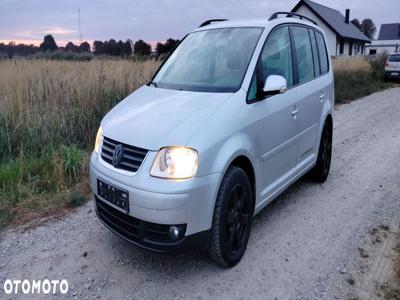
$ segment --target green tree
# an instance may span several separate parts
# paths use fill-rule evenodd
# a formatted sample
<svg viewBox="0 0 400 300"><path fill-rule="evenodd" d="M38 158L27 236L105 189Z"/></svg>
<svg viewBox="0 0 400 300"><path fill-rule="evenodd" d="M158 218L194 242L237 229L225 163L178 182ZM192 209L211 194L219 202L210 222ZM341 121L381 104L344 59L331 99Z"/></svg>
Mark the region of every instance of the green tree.
<svg viewBox="0 0 400 300"><path fill-rule="evenodd" d="M376 27L372 19L367 18L362 21L360 27L361 31L370 39L373 39L376 31Z"/></svg>
<svg viewBox="0 0 400 300"><path fill-rule="evenodd" d="M101 41L97 41L97 40L93 42L93 50L96 55L104 54L105 52L105 46L103 42Z"/></svg>
<svg viewBox="0 0 400 300"><path fill-rule="evenodd" d="M78 52L79 50L78 46L77 46L71 42L68 42L65 47L65 50L69 52Z"/></svg>
<svg viewBox="0 0 400 300"><path fill-rule="evenodd" d="M44 37L44 39L43 43L40 44L40 49L43 51L54 51L58 49L58 47L53 36L49 34Z"/></svg>
<svg viewBox="0 0 400 300"><path fill-rule="evenodd" d="M135 41L134 48L134 53L135 55L146 56L151 54L151 45L147 43L140 39L136 43Z"/></svg>
<svg viewBox="0 0 400 300"><path fill-rule="evenodd" d="M164 43L158 42L156 46L156 52L158 56L172 52L176 46L179 42L179 40L175 40L175 39L170 38Z"/></svg>
<svg viewBox="0 0 400 300"><path fill-rule="evenodd" d="M90 52L90 45L89 43L85 41L86 42L82 42L79 47L79 51L82 52L86 52L86 53Z"/></svg>
<svg viewBox="0 0 400 300"><path fill-rule="evenodd" d="M361 25L358 19L356 18L352 20L351 23L356 27L361 30Z"/></svg>

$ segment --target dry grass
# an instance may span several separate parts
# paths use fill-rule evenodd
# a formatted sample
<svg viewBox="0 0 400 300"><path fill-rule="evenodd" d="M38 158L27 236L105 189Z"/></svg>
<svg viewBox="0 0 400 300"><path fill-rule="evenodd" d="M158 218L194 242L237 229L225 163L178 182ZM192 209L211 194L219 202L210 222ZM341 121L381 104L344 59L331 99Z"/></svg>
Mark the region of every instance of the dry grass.
<svg viewBox="0 0 400 300"><path fill-rule="evenodd" d="M365 72L367 73L371 71L371 66L369 62L364 59L360 58L337 58L333 60L333 68L335 72Z"/></svg>
<svg viewBox="0 0 400 300"><path fill-rule="evenodd" d="M56 146L60 144L75 145L86 150L90 146L100 121L104 114L113 106L149 79L160 63L153 61L137 62L125 60L95 60L88 62L54 61L42 60L12 60L0 62L0 155L0 161L7 157L14 157L21 152L29 156L41 154L46 146Z"/></svg>
<svg viewBox="0 0 400 300"><path fill-rule="evenodd" d="M336 103L344 103L370 94L377 91L391 86L391 84L383 82L384 76L384 65L385 57L379 57L369 60L355 57L357 58L337 58L333 60L333 66L335 81L335 97Z"/></svg>
<svg viewBox="0 0 400 300"><path fill-rule="evenodd" d="M14 219L25 220L54 213L61 208L77 206L84 203L88 190L87 172L88 154L92 148L95 134L102 118L112 107L144 83L148 81L159 65L159 61L105 60L94 60L87 62L39 60L21 60L0 61L0 228L7 225Z"/></svg>

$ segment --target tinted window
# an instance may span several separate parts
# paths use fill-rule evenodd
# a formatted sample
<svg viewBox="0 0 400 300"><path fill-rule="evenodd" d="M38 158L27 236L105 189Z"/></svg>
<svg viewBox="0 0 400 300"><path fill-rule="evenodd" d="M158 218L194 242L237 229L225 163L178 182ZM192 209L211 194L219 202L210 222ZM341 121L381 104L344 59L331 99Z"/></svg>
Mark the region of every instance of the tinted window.
<svg viewBox="0 0 400 300"><path fill-rule="evenodd" d="M278 75L282 76L286 79L288 88L293 85L293 72L292 59L290 39L289 31L288 27L280 27L271 33L268 38L265 45L264 49L262 50L261 57L262 70L263 78L262 82L264 83L266 79L269 75Z"/></svg>
<svg viewBox="0 0 400 300"><path fill-rule="evenodd" d="M317 47L313 30L309 29L310 39L311 37L311 42L313 57L314 64L315 76L319 76L320 74L320 67L318 53Z"/></svg>
<svg viewBox="0 0 400 300"><path fill-rule="evenodd" d="M389 61L390 62L400 62L400 55L392 55L391 56L390 55L388 59Z"/></svg>
<svg viewBox="0 0 400 300"><path fill-rule="evenodd" d="M296 53L298 72L298 77L299 83L303 83L308 81L314 78L314 74L313 61L312 51L308 29L304 27L293 26L292 28L294 44Z"/></svg>
<svg viewBox="0 0 400 300"><path fill-rule="evenodd" d="M323 74L328 72L328 57L326 49L325 42L323 36L320 32L315 32L316 39L318 51L319 53L321 69L321 73Z"/></svg>

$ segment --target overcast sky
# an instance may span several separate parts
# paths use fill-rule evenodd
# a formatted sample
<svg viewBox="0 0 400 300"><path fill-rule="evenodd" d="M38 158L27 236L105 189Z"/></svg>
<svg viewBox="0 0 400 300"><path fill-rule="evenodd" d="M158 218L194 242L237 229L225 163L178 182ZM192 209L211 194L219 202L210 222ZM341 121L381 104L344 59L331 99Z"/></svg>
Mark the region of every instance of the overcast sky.
<svg viewBox="0 0 400 300"><path fill-rule="evenodd" d="M84 1L74 0L0 0L0 42L7 42L12 41L39 44L45 34L52 33L57 42L61 45L70 40L75 42L79 40L78 20L78 9L81 9L81 23L83 39L88 41L109 39L124 40L129 38L133 40L143 39L149 42L162 41L170 37L179 39L184 36L186 32L197 27L203 20L215 18L267 18L275 11L290 11L298 1L294 0L143 0L88 0ZM400 0L315 0L315 2L337 9L344 14L345 8L351 8L350 18L372 18L378 29L381 23L399 22Z"/></svg>

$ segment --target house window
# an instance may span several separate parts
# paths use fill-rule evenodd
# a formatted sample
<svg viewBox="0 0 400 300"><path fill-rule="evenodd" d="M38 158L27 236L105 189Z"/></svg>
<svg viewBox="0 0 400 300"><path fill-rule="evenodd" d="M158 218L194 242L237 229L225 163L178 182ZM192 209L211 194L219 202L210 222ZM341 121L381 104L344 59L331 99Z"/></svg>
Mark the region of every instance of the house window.
<svg viewBox="0 0 400 300"><path fill-rule="evenodd" d="M375 49L370 49L369 54L371 55L375 55L377 52L377 50Z"/></svg>
<svg viewBox="0 0 400 300"><path fill-rule="evenodd" d="M339 54L342 55L343 55L344 51L344 41L342 40L340 41L340 45Z"/></svg>

